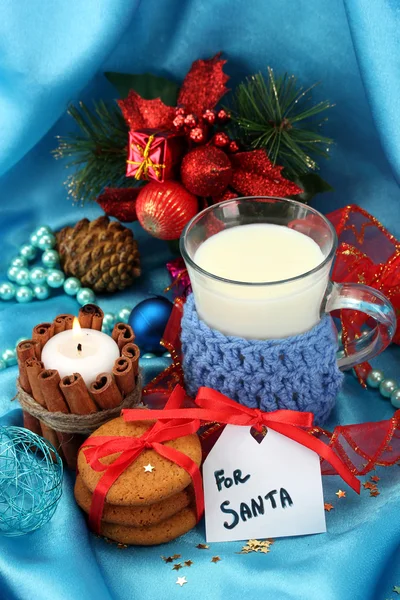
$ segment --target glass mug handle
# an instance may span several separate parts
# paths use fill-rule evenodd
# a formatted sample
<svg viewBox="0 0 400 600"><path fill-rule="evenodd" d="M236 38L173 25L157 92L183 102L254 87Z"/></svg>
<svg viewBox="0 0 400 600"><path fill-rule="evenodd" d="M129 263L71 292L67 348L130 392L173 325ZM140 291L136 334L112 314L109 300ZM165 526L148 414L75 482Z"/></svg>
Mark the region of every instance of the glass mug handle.
<svg viewBox="0 0 400 600"><path fill-rule="evenodd" d="M348 342L345 356L343 356L343 347L338 353L338 367L343 370L350 369L356 365L369 360L383 351L391 342L396 329L396 316L391 303L381 292L363 284L348 283L340 284L331 282L326 298L325 311L330 312L335 310L348 309L362 312L376 320L376 326L366 335Z"/></svg>

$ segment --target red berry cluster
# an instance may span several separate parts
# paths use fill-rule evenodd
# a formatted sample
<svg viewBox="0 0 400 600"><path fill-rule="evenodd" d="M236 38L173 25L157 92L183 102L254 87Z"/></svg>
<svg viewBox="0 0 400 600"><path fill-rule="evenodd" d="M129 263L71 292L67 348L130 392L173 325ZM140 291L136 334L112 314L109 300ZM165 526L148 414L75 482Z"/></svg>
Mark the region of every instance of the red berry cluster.
<svg viewBox="0 0 400 600"><path fill-rule="evenodd" d="M210 133L210 129L215 125L225 125L230 119L230 115L223 108L218 111L209 109L205 110L200 120L195 114L186 114L184 107L178 107L175 111L175 118L173 122L175 129L183 131L192 141L198 144L204 143L208 140ZM227 151L234 153L239 150L239 146L237 142L233 140L224 132L216 132L211 139L212 144Z"/></svg>

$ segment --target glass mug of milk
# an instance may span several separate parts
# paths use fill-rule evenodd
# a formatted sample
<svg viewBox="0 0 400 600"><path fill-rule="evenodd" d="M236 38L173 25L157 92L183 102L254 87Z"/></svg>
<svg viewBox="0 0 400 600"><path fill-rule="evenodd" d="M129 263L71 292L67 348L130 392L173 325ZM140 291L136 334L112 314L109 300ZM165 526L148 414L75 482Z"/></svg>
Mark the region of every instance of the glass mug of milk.
<svg viewBox="0 0 400 600"><path fill-rule="evenodd" d="M376 325L369 334L349 343L338 362L341 368L349 368L378 354L388 346L395 332L396 320L392 305L379 291L362 284L346 283L342 284L332 283L329 277L337 246L337 236L332 224L315 209L294 200L268 197L234 198L212 206L199 213L189 222L181 236L180 248L190 276L198 316L211 327L225 334L251 339L280 339L306 332L318 323L324 313L339 309L350 309L364 312L376 321Z"/></svg>

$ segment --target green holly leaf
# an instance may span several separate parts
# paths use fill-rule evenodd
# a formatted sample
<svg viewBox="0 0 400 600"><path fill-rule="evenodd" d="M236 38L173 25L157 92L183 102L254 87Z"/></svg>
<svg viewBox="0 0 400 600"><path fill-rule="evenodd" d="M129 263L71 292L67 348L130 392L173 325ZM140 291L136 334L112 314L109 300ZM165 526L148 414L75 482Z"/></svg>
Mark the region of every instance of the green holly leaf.
<svg viewBox="0 0 400 600"><path fill-rule="evenodd" d="M130 90L133 89L145 99L149 100L159 98L168 106L176 106L179 89L179 86L174 82L162 77L155 76L151 74L128 74L112 72L106 72L104 76L115 86L119 93L121 98L126 98Z"/></svg>
<svg viewBox="0 0 400 600"><path fill-rule="evenodd" d="M296 184L304 190L303 193L297 195L295 198L300 200L303 202L309 202L316 194L334 191L334 188L324 180L316 173L307 173L297 176L293 180Z"/></svg>

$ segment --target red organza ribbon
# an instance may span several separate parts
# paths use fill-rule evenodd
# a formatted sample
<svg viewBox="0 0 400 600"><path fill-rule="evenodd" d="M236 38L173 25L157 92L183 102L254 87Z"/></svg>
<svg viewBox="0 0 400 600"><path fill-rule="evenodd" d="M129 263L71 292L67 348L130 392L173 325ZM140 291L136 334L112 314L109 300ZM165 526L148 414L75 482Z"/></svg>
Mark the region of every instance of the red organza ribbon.
<svg viewBox="0 0 400 600"><path fill-rule="evenodd" d="M92 436L82 445L87 461L96 472L104 472L94 491L89 516L90 525L95 532L100 533L101 522L106 496L110 488L118 478L137 458L146 449L153 449L160 455L183 468L191 476L195 497L197 519L201 519L204 509L204 503L201 474L197 465L190 457L171 447L165 446L164 442L197 432L200 426L200 420L190 416L177 421L171 420L166 414L169 409L173 409L180 415L180 407L185 397L185 393L183 389L177 386L171 395L165 407L165 411L155 411L162 414L157 416L151 411L140 409L130 411L135 415L133 420L149 420L159 419L153 426L139 437L107 436ZM99 460L119 452L118 457L110 464L103 464ZM124 420L132 420L129 411L123 411Z"/></svg>
<svg viewBox="0 0 400 600"><path fill-rule="evenodd" d="M267 413L258 409L254 409L243 406L210 388L201 387L194 402L201 408L187 408L156 410L149 411L147 418L139 415L136 409L126 409L122 411L126 421L134 421L140 418L151 419L169 418L175 421L182 419L199 419L206 422L212 421L225 424L254 427L257 431L261 431L263 426L268 427L310 449L317 453L323 459L328 462L349 486L359 493L360 489L360 483L350 470L333 450L321 441L302 428L311 429L313 422L313 414L309 412L302 412L287 410L280 410Z"/></svg>

